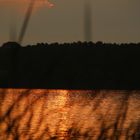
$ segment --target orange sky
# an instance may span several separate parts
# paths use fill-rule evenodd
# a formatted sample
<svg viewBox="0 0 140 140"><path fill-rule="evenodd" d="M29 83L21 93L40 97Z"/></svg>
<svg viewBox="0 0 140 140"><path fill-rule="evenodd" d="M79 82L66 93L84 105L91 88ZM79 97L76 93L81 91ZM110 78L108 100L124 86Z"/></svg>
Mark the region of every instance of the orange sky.
<svg viewBox="0 0 140 140"><path fill-rule="evenodd" d="M33 44L37 42L71 42L81 40L79 41L84 41L84 10L85 2L90 1L92 17L92 41L98 41L100 40L106 42L140 42L140 27L139 29L140 22L140 10L139 6L140 4L140 0L81 0L50 0L50 2L54 3L55 7L49 8L43 5L43 7L39 9L35 13L31 18L27 32L25 37L24 44L29 44L29 43ZM24 3L19 5L12 3L12 7L10 2L15 0L0 0L0 44L9 40L9 32L11 24L16 26L18 34L25 15L15 9L21 10L24 6L26 10L28 5ZM7 4L6 1L11 1Z"/></svg>

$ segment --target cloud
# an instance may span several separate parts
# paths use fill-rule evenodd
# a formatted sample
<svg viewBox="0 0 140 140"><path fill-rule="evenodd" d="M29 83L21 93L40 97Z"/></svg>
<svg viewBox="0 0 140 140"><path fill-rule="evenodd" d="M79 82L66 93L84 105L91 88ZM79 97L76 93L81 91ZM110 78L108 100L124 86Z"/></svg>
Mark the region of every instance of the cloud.
<svg viewBox="0 0 140 140"><path fill-rule="evenodd" d="M6 6L4 7L8 6L6 7L10 6L10 7L15 9L16 8L18 10L23 12L24 11L28 8L27 7L31 1L35 1L34 11L35 10L42 8L40 7L45 7L46 6L50 7L54 6L50 1L46 0L0 0L0 6Z"/></svg>

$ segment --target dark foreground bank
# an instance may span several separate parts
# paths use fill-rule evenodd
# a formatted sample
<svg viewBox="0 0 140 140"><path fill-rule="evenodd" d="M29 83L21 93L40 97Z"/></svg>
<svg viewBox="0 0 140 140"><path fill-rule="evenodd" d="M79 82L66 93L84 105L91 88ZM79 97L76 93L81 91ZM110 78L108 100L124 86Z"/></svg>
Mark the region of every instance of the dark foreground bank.
<svg viewBox="0 0 140 140"><path fill-rule="evenodd" d="M69 43L61 44L56 43L52 44L43 44L43 43L32 46L20 47L20 45L13 43L8 43L4 45L0 48L0 88L36 88L59 89L140 89L140 44L120 44L122 45L114 44L104 44L100 42L95 44L91 42L89 43L83 43L79 42L70 44Z"/></svg>

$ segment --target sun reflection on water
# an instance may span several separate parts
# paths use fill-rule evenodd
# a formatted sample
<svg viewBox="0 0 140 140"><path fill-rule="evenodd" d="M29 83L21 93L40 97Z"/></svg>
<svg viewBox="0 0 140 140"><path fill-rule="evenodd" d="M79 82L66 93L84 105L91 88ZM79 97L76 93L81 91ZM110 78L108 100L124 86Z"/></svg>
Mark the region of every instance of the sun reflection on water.
<svg viewBox="0 0 140 140"><path fill-rule="evenodd" d="M107 91L103 90L99 91L89 91L61 90L29 89L0 89L0 140L13 140L17 138L20 140L26 140L30 139L34 140L38 139L42 140L53 139L67 140L68 139L83 139L90 138L94 140L98 140L103 137L109 140L115 137L119 137L119 139L123 140L127 137L131 138L132 136L136 138L140 135L138 130L137 130L140 126L140 91ZM129 132L129 136L127 135Z"/></svg>

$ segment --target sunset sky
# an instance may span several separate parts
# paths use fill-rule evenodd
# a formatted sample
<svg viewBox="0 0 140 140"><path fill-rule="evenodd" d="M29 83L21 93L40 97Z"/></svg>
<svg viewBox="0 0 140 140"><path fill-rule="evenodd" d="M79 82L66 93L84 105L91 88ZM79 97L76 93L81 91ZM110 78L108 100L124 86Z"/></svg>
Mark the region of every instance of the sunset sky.
<svg viewBox="0 0 140 140"><path fill-rule="evenodd" d="M46 5L38 4L40 8L38 8L33 12L23 44L29 44L29 43L33 44L39 42L67 42L80 41L84 41L84 12L85 4L88 0L49 0L56 5L52 8L47 7ZM97 41L112 42L118 42L116 43L125 42L140 42L140 0L89 0L92 10L92 39L95 43ZM25 1L27 0L0 0L0 44L9 40L9 33L11 29L16 30L14 26L16 26L17 30L17 34L19 34L19 29L21 28L21 24L24 18L24 12L28 4L21 1ZM14 1L19 1L15 3Z"/></svg>

